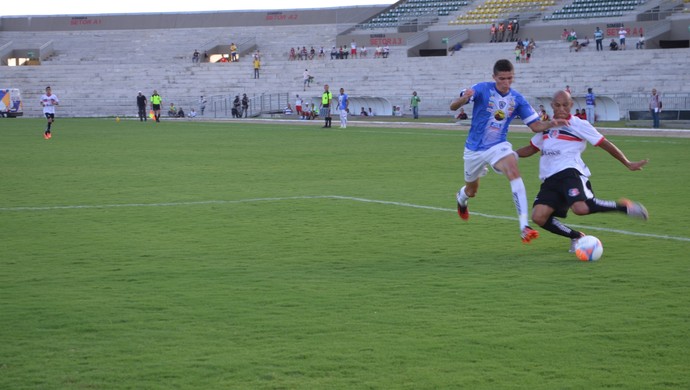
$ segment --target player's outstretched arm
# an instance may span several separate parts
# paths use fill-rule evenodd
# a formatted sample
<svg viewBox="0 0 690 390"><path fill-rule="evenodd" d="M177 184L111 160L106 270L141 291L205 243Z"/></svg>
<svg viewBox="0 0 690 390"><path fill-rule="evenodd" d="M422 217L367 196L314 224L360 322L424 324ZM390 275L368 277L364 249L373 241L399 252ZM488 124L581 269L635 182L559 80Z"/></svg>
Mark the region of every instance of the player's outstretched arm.
<svg viewBox="0 0 690 390"><path fill-rule="evenodd" d="M531 144L528 145L516 150L515 152L518 157L523 158L529 157L535 154L540 151L536 147Z"/></svg>
<svg viewBox="0 0 690 390"><path fill-rule="evenodd" d="M468 103L473 96L474 94L474 90L470 88L469 88L465 90L464 90L460 97L456 99L451 103L450 108L451 111L454 111L458 109L462 106Z"/></svg>
<svg viewBox="0 0 690 390"><path fill-rule="evenodd" d="M553 119L549 121L536 121L529 124L528 126L533 132L538 133L543 132L551 128L556 127L563 126L567 126L570 124L568 120L564 119Z"/></svg>
<svg viewBox="0 0 690 390"><path fill-rule="evenodd" d="M648 163L648 159L632 162L628 160L624 153L614 144L606 139L604 139L598 146L602 148L628 168L629 170L634 171L642 170L643 167Z"/></svg>

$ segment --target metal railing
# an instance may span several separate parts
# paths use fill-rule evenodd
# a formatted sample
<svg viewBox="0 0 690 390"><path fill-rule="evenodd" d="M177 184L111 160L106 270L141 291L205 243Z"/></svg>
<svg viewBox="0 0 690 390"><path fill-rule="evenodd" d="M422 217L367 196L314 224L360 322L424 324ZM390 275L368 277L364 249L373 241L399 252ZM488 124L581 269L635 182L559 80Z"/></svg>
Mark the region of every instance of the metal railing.
<svg viewBox="0 0 690 390"><path fill-rule="evenodd" d="M272 94L262 94L249 97L249 105L245 117L256 117L262 115L283 113L289 102L289 93L274 93ZM234 106L235 96L227 95L217 95L209 97L204 116L216 118L232 118L233 114L232 110Z"/></svg>

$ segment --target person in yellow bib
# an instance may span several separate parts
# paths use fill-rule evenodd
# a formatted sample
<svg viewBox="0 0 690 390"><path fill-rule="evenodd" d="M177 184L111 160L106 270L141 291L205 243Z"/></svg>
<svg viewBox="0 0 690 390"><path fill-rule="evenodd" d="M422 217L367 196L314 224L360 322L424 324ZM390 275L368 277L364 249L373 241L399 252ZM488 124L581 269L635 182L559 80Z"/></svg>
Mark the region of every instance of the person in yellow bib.
<svg viewBox="0 0 690 390"><path fill-rule="evenodd" d="M157 90L154 90L152 95L150 99L151 105L151 109L152 109L154 113L154 117L156 122L160 122L160 108L162 103L162 99L161 97L157 92Z"/></svg>
<svg viewBox="0 0 690 390"><path fill-rule="evenodd" d="M330 106L332 99L332 94L329 90L329 85L325 83L324 87L324 91L321 98L320 110L321 108L325 119L325 125L321 128L330 128L332 119L330 115Z"/></svg>

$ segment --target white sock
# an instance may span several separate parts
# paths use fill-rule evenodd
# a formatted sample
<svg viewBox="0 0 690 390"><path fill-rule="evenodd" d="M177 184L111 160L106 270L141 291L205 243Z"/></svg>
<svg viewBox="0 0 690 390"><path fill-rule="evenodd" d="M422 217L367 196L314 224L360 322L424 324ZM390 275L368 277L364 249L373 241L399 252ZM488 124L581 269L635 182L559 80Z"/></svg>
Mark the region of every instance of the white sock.
<svg viewBox="0 0 690 390"><path fill-rule="evenodd" d="M521 232L523 228L528 225L528 206L526 194L526 190L522 179L521 177L510 181L511 188L515 205L519 219L520 228Z"/></svg>
<svg viewBox="0 0 690 390"><path fill-rule="evenodd" d="M456 198L459 203L464 206L466 205L469 198L466 194L465 189L466 186L463 186L458 192L456 195Z"/></svg>

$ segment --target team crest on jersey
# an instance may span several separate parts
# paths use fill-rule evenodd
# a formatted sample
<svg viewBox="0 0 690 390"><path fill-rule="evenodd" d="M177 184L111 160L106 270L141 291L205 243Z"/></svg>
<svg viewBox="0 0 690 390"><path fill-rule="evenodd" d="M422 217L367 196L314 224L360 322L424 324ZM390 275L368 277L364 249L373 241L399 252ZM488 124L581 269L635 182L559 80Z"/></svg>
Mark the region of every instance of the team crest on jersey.
<svg viewBox="0 0 690 390"><path fill-rule="evenodd" d="M505 108L507 104L505 101L499 101L499 107L501 110L505 109Z"/></svg>
<svg viewBox="0 0 690 390"><path fill-rule="evenodd" d="M572 188L568 190L568 196L571 197L575 197L579 195L580 193L579 189L577 188Z"/></svg>
<svg viewBox="0 0 690 390"><path fill-rule="evenodd" d="M559 130L555 129L551 129L548 134L549 138L555 139L556 138L559 136Z"/></svg>

